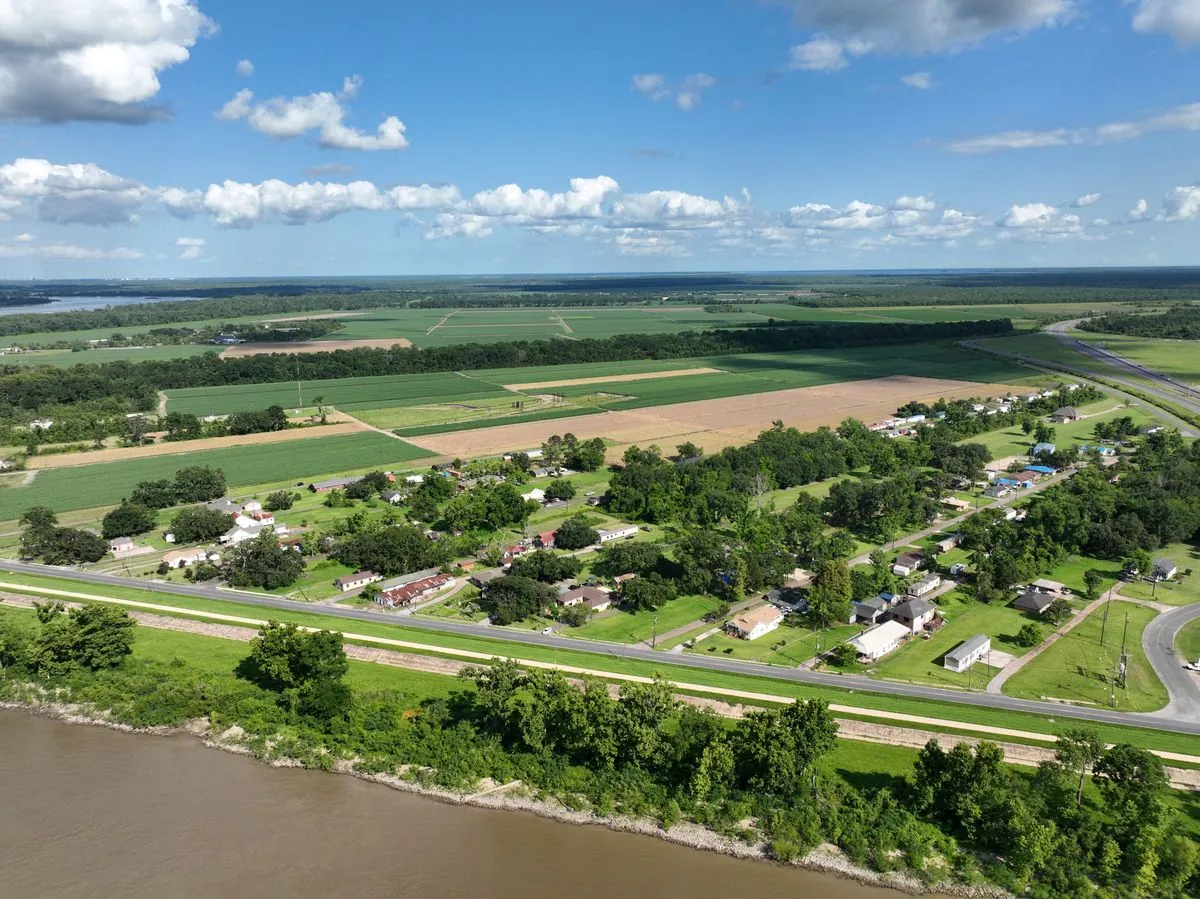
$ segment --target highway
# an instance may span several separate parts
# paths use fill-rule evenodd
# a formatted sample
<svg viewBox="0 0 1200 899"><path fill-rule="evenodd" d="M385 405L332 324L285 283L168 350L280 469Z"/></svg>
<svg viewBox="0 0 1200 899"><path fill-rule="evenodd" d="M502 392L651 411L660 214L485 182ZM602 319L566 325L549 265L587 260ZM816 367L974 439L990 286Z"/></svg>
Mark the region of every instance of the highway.
<svg viewBox="0 0 1200 899"><path fill-rule="evenodd" d="M302 612L469 637L480 637L518 644L573 651L668 666L710 670L848 690L1022 712L1054 719L1066 718L1200 735L1200 719L1189 720L1113 710L1018 699L1000 695L876 681L862 676L830 674L696 655L663 653L635 645L608 644L554 635L500 629L484 625L421 618L343 607L318 607L294 600L221 589L213 586L139 582L111 575L0 559L0 571L61 578L84 583L238 603L283 611Z"/></svg>

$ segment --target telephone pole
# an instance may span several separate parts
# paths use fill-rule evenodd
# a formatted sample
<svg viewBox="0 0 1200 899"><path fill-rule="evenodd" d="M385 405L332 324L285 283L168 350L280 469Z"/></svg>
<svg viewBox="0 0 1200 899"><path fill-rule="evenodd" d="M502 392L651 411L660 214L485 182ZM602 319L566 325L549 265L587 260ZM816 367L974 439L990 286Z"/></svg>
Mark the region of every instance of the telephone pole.
<svg viewBox="0 0 1200 899"><path fill-rule="evenodd" d="M658 617L656 614L653 619L653 633L651 647L652 649L656 648L657 636L657 623Z"/></svg>

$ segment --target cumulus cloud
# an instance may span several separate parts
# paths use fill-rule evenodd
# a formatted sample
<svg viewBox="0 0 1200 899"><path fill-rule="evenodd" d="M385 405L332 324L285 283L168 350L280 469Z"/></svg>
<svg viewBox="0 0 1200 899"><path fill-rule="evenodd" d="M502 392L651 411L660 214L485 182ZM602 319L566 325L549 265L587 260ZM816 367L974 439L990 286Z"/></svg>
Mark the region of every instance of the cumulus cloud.
<svg viewBox="0 0 1200 899"><path fill-rule="evenodd" d="M680 110L690 111L700 104L703 92L717 83L714 77L704 73L695 73L684 78L677 84L671 84L662 73L635 74L631 80L632 89L646 96L654 102L670 98Z"/></svg>
<svg viewBox="0 0 1200 899"><path fill-rule="evenodd" d="M255 67L252 61L248 59L242 59L236 64L235 69L237 75L244 77L251 77L255 71Z"/></svg>
<svg viewBox="0 0 1200 899"><path fill-rule="evenodd" d="M1084 225L1079 216L1073 213L1065 213L1056 207L1043 203L1035 202L1027 204L1011 206L1007 214L996 223L1001 230L999 235L1001 239L1014 240L1049 240L1082 235L1084 231Z"/></svg>
<svg viewBox="0 0 1200 899"><path fill-rule="evenodd" d="M258 184L231 181L210 185L203 196L202 207L219 225L225 227L249 227L260 222L269 221L295 225L325 221L341 214L354 211L397 211L438 208L459 200L458 190L453 186L401 186L383 191L371 182L358 181L347 184L314 182L303 182L295 185L272 179Z"/></svg>
<svg viewBox="0 0 1200 899"><path fill-rule="evenodd" d="M914 55L963 49L995 35L1018 34L1057 25L1071 17L1075 11L1074 0L860 0L784 0L794 11L795 22L816 33L808 42L791 49L792 68L829 71L845 67L851 57L873 53Z"/></svg>
<svg viewBox="0 0 1200 899"><path fill-rule="evenodd" d="M917 72L901 76L901 82L910 87L921 90L929 90L934 86L934 82L932 74L928 72Z"/></svg>
<svg viewBox="0 0 1200 899"><path fill-rule="evenodd" d="M328 148L365 151L402 150L409 146L404 123L395 116L387 116L377 127L375 134L368 134L344 124L348 113L344 103L357 95L363 82L359 75L345 78L340 92L326 91L288 98L278 97L255 103L252 90L239 90L216 114L216 118L229 121L244 120L257 132L279 139L290 139L312 132L316 132L318 145Z"/></svg>
<svg viewBox="0 0 1200 899"><path fill-rule="evenodd" d="M1149 203L1143 198L1138 200L1134 207L1130 211L1127 216L1127 221L1133 223L1144 221L1150 218Z"/></svg>
<svg viewBox="0 0 1200 899"><path fill-rule="evenodd" d="M50 122L93 120L139 123L165 116L164 108L146 104L160 91L159 73L188 60L191 46L216 28L192 0L20 0L6 0L0 8L0 119Z"/></svg>
<svg viewBox="0 0 1200 899"><path fill-rule="evenodd" d="M1170 131L1200 131L1200 102L1178 107L1131 122L1117 122L1082 128L1063 128L1041 131L1009 131L951 142L944 147L952 152L971 155L984 154L1007 150L1103 144L1133 140L1151 132Z"/></svg>
<svg viewBox="0 0 1200 899"><path fill-rule="evenodd" d="M81 164L57 165L43 159L20 158L11 163L0 166L0 211L8 212L27 205L35 209L38 219L59 224L113 225L137 223L137 210L153 195L153 191L135 181L119 177L91 163Z"/></svg>
<svg viewBox="0 0 1200 899"><path fill-rule="evenodd" d="M1166 32L1181 46L1188 46L1200 43L1200 3L1195 0L1141 0L1133 20L1133 26L1136 31L1147 33Z"/></svg>
<svg viewBox="0 0 1200 899"><path fill-rule="evenodd" d="M1168 192L1163 201L1164 210L1163 216L1166 221L1175 221L1192 219L1200 217L1200 185L1178 186Z"/></svg>
<svg viewBox="0 0 1200 899"><path fill-rule="evenodd" d="M184 260L195 260L199 259L206 244L206 240L202 238L186 237L179 237L175 242L177 247L181 248L179 259Z"/></svg>
<svg viewBox="0 0 1200 899"><path fill-rule="evenodd" d="M1102 194L1098 192L1089 192L1078 197L1071 205L1075 208L1086 208L1096 203L1102 198Z"/></svg>

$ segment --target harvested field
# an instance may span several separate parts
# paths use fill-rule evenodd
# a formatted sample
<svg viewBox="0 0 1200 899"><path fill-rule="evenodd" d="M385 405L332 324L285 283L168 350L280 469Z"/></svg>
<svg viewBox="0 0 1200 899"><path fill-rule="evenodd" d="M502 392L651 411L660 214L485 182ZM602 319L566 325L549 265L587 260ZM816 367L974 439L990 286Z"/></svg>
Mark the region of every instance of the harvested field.
<svg viewBox="0 0 1200 899"><path fill-rule="evenodd" d="M299 429L187 441L169 442L140 447L117 448L75 453L29 457L26 464L28 469L45 469L78 466L104 462L125 461L240 446L282 443L308 438L340 436L371 430L368 425L350 418L338 423Z"/></svg>
<svg viewBox="0 0 1200 899"><path fill-rule="evenodd" d="M366 347L387 349L397 345L404 347L412 347L412 342L405 338L396 337L383 339L338 340L250 343L228 347L221 354L222 358L244 357L265 354L292 354L319 353Z"/></svg>
<svg viewBox="0 0 1200 899"><path fill-rule="evenodd" d="M621 383L646 380L652 380L704 374L717 374L722 372L718 369L702 367L696 368L631 374L619 376L600 376L528 383L503 385L506 390L519 391L608 383Z"/></svg>
<svg viewBox="0 0 1200 899"><path fill-rule="evenodd" d="M995 395L1010 392L1007 386L909 376L893 377L847 382L629 410L412 438L414 443L439 454L467 457L494 454L539 444L552 434L570 432L583 439L599 437L612 441L611 457L619 457L625 446L636 443L669 446L688 440L709 451L749 442L778 419L803 431L840 423L845 417L855 417L869 423L893 414L905 402Z"/></svg>

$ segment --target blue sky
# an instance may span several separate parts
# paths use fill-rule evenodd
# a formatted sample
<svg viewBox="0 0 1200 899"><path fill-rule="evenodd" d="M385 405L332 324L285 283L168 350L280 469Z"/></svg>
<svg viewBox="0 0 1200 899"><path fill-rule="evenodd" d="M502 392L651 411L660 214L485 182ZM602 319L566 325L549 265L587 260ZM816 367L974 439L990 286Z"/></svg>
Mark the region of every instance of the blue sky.
<svg viewBox="0 0 1200 899"><path fill-rule="evenodd" d="M305 0L38 0L0 13L0 157L0 277L160 277L1195 264L1200 213L1200 0L710 0L401 4L345 0L334 7Z"/></svg>

